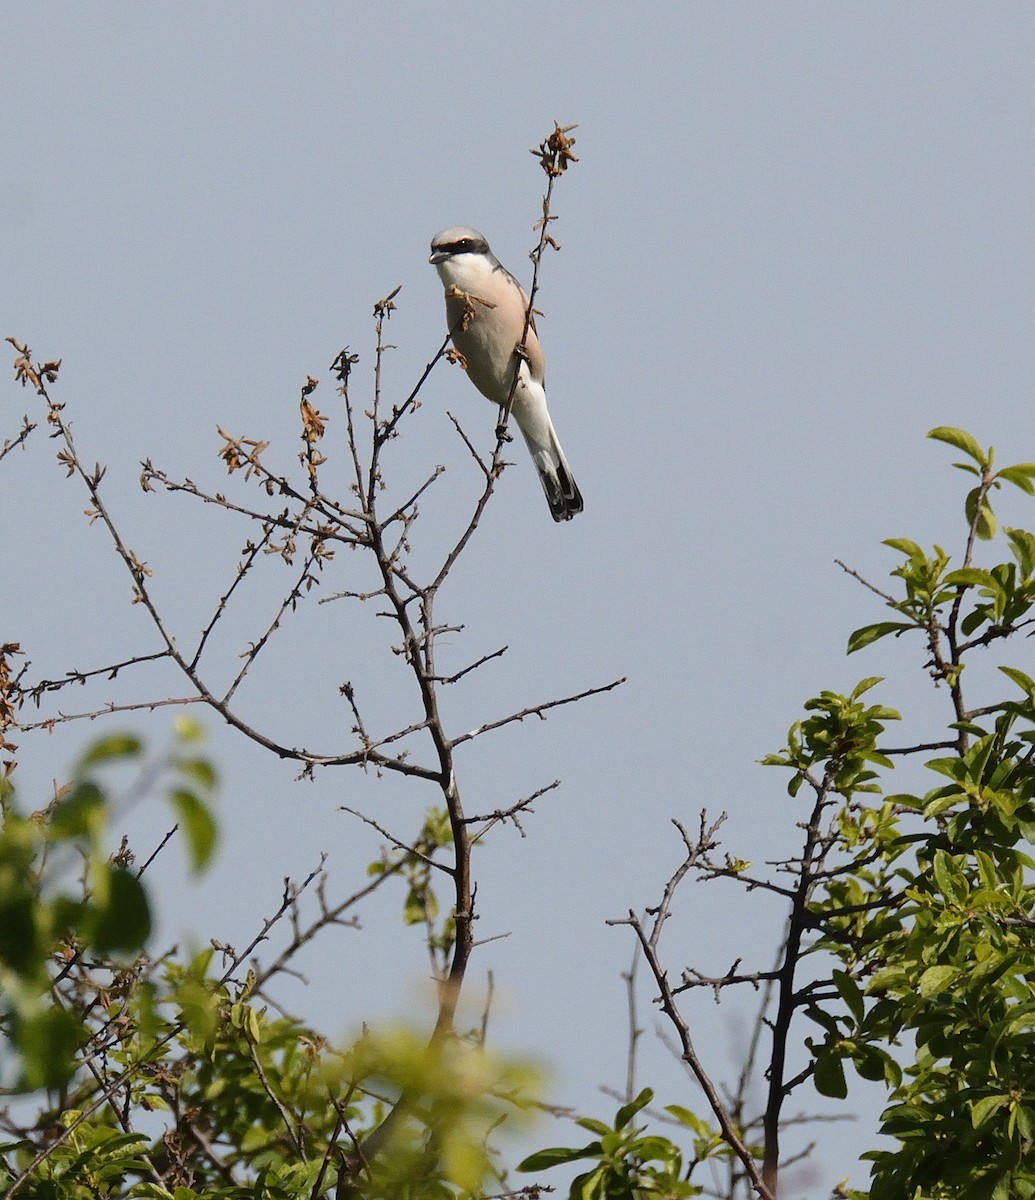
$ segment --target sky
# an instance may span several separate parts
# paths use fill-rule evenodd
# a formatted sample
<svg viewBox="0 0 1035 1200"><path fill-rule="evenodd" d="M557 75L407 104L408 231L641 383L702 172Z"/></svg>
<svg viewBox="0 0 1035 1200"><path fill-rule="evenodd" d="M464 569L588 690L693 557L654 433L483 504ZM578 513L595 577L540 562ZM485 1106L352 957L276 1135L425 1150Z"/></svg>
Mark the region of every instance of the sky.
<svg viewBox="0 0 1035 1200"><path fill-rule="evenodd" d="M246 527L194 502L139 490L140 459L214 490L226 488L216 427L272 442L268 463L295 463L298 391L310 374L330 423L324 453L342 455L343 421L328 366L346 343L359 355L353 390L372 388L372 304L400 284L382 387L404 398L444 337L441 287L426 258L433 234L456 223L480 228L502 261L527 282L544 177L528 152L559 123L575 125L577 162L554 190L556 253L546 256L538 302L552 413L587 506L577 521L554 526L520 446L474 543L442 597L458 666L505 644L509 651L449 694L454 731L625 676L622 688L474 743L459 759L469 808L492 809L561 779L518 832L498 829L477 857L479 946L468 978L475 997L493 972L495 1044L548 1063L552 1099L606 1117L625 1081L629 930L605 923L656 902L681 853L671 821L726 811L725 848L755 862L792 850L800 817L777 772L759 767L815 692L886 674L875 699L903 710L908 732L929 733L951 718L905 642L845 658L848 632L883 617L878 602L834 564L840 558L879 583L895 563L884 537L961 547L963 483L929 428L960 425L1013 461L1035 460L1030 394L1035 365L1031 197L1035 188L1035 10L1022 3L600 3L578 16L552 5L160 4L6 4L0 133L0 331L63 363L56 388L85 459L106 464L105 498L181 639L188 642L227 585ZM246 943L278 901L284 877L304 877L327 851L332 890L346 895L384 840L340 809L357 807L405 838L433 796L359 771L324 771L311 782L202 713L222 776L220 861L199 884L172 851L154 865L164 941ZM156 649L156 640L100 527L41 432L3 463L4 640L20 642L38 677ZM247 715L286 738L348 748L348 719L336 687L351 678L375 714L391 707L396 669L376 621L338 604L308 604L278 637L240 698ZM306 964L311 986L285 992L285 1004L341 1037L383 1016L427 1018L427 967L417 931L399 932L400 895L384 895ZM427 562L474 496L470 462L445 412L490 447L496 412L445 363L426 384L412 433L391 448L399 489L443 463L414 554ZM780 912L726 884L684 884L664 947L673 970L769 964L780 935ZM814 1164L796 1174L797 1195L822 1198L844 1176L865 1185L856 1154L872 1145L881 1096L853 1087L851 1126L817 1126ZM78 723L22 740L20 788L43 799L86 741L114 725ZM701 999L687 1012L716 1076L732 1073L751 1012L748 1002ZM704 1103L656 1034L650 989L641 977L639 1083L655 1086L659 1103ZM215 656L217 676L264 626L289 576L271 563L242 601ZM167 670L61 698L62 710L183 691ZM38 410L10 374L0 378L0 441ZM153 845L169 821L156 801L124 815L134 843ZM159 751L169 742L170 714L125 718ZM543 1125L536 1144L575 1144L579 1130ZM326 594L350 585L345 555L327 571ZM1005 524L1032 520L1020 496L1002 500Z"/></svg>

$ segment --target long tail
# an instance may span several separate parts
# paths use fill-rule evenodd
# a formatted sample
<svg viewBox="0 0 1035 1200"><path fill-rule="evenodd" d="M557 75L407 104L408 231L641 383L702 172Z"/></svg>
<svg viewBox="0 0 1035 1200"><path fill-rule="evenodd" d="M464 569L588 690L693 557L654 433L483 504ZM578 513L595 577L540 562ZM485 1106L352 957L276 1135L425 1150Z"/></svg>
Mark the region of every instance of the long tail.
<svg viewBox="0 0 1035 1200"><path fill-rule="evenodd" d="M542 446L529 434L522 430L547 500L553 519L557 522L566 521L583 511L584 505L581 493L575 481L556 435L551 426L549 446Z"/></svg>
<svg viewBox="0 0 1035 1200"><path fill-rule="evenodd" d="M541 381L531 378L526 364L522 363L519 381L514 398L512 414L524 437L538 474L553 518L557 522L566 521L583 511L583 499L566 460L547 408L545 390Z"/></svg>

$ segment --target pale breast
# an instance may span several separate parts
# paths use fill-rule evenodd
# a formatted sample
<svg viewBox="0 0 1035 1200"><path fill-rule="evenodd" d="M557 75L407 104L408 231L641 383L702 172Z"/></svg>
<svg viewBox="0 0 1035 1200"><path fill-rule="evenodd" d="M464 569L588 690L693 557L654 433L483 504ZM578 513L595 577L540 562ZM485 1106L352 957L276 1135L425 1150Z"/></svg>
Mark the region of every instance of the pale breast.
<svg viewBox="0 0 1035 1200"><path fill-rule="evenodd" d="M500 269L490 278L472 279L458 285L472 296L475 314L467 329L458 331L454 336L455 347L464 355L471 380L484 395L498 403L504 403L509 392L515 364L514 349L520 341L524 327L527 302L523 292L509 274ZM541 383L544 379L544 359L535 331L533 327L528 330L526 349L531 375ZM464 312L464 300L447 297L447 319L451 330L456 326Z"/></svg>

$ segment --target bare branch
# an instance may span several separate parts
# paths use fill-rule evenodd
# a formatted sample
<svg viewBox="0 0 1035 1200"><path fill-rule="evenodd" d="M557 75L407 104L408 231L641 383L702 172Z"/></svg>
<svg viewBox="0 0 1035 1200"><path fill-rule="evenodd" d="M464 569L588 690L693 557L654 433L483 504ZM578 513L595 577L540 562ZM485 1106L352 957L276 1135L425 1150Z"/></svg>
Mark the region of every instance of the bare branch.
<svg viewBox="0 0 1035 1200"><path fill-rule="evenodd" d="M0 462L10 452L19 446L23 446L29 436L37 426L25 415L22 419L22 426L18 433L14 438L6 440L0 448Z"/></svg>
<svg viewBox="0 0 1035 1200"><path fill-rule="evenodd" d="M435 682L446 684L454 684L469 673L477 669L486 663L505 654L509 647L505 645L497 650L484 655L460 671L450 676L435 676Z"/></svg>
<svg viewBox="0 0 1035 1200"><path fill-rule="evenodd" d="M406 854L422 861L427 865L443 872L448 875L453 876L453 869L431 857L415 847L397 838L370 817L358 811L347 806L341 806L339 811L343 811L358 818L366 824L373 828L390 842L393 846Z"/></svg>
<svg viewBox="0 0 1035 1200"><path fill-rule="evenodd" d="M862 584L867 589L884 600L888 606L900 611L900 601L896 598L878 588L872 584L852 568L839 559L834 559L835 565L840 566L842 570ZM917 628L922 630L923 625L918 623Z"/></svg>
<svg viewBox="0 0 1035 1200"><path fill-rule="evenodd" d="M626 677L622 677L608 684L587 689L579 693L556 700L534 705L496 721L485 724L454 738L452 743L454 747L462 744L486 733L516 722L520 722L530 716L542 716L551 709L580 701L588 697L609 692L626 682Z"/></svg>
<svg viewBox="0 0 1035 1200"><path fill-rule="evenodd" d="M493 826L502 821L512 821L522 837L526 836L517 814L532 811L530 805L542 796L560 786L560 781L556 780L540 788L527 797L506 809L497 810L490 814L464 818L466 824L477 824L486 823L483 829L472 835L472 843L479 842Z"/></svg>
<svg viewBox="0 0 1035 1200"><path fill-rule="evenodd" d="M763 1200L776 1200L776 1193L764 1181L751 1151L743 1140L716 1088L703 1066L694 1046L687 1023L679 1010L658 955L657 942L662 922L667 914L668 904L663 900L649 934L632 909L625 923L631 924L659 989L662 1008L679 1037L682 1061L686 1062L704 1093L722 1131L724 1139L740 1161L757 1195ZM670 879L665 896L670 902L672 892L682 876L678 873Z"/></svg>

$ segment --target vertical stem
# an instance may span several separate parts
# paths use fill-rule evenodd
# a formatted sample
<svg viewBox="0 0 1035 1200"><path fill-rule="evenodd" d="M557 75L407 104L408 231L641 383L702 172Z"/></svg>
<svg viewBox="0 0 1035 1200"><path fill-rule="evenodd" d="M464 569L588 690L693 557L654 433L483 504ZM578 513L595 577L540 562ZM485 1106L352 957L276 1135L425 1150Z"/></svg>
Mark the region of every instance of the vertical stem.
<svg viewBox="0 0 1035 1200"><path fill-rule="evenodd" d="M766 1107L763 1117L764 1147L762 1178L773 1197L777 1197L780 1148L780 1116L786 1093L786 1061L791 1022L797 1005L794 985L796 968L800 959L802 939L807 925L809 899L815 883L814 864L820 848L820 820L829 800L835 766L831 764L817 789L815 802L806 831L800 862L800 869L788 921L788 931L777 979L777 1010L773 1025L773 1046L769 1071L769 1084Z"/></svg>

